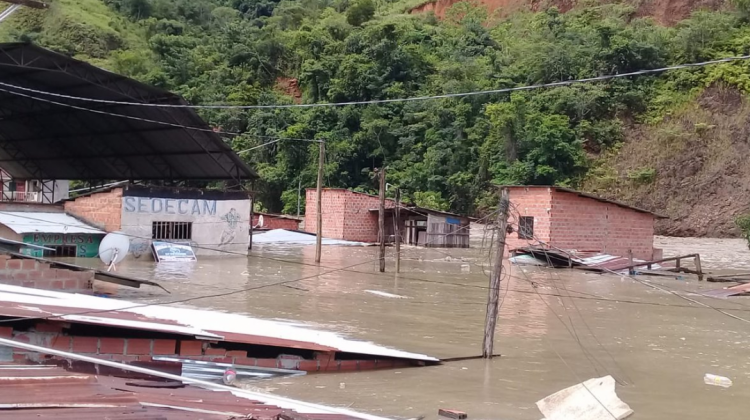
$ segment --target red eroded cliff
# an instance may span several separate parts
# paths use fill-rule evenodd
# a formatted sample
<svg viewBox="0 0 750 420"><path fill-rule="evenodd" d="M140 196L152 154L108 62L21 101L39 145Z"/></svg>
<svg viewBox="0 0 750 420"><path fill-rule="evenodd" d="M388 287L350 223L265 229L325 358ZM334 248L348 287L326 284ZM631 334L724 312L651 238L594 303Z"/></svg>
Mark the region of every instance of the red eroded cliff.
<svg viewBox="0 0 750 420"><path fill-rule="evenodd" d="M653 17L655 21L663 25L672 25L689 16L693 11L703 9L717 10L726 2L723 0L629 0L636 8L635 17ZM577 4L577 0L552 0L548 1L528 0L473 0L478 4L485 6L490 13L503 17L520 10L529 10L536 11L555 6L562 12L566 12L574 8ZM462 0L434 0L408 10L411 14L419 13L434 12L438 18L444 18L450 7Z"/></svg>

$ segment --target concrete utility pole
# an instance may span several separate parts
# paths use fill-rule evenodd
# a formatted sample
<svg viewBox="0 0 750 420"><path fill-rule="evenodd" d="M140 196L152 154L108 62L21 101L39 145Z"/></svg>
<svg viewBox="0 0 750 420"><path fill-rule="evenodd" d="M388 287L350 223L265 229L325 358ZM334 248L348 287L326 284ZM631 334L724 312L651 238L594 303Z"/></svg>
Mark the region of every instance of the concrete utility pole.
<svg viewBox="0 0 750 420"><path fill-rule="evenodd" d="M497 236L494 264L490 276L490 287L488 293L488 298L485 327L483 346L482 354L483 358L492 358L493 354L494 341L494 337L499 310L499 304L500 286L502 273L509 205L509 193L507 188L503 188L501 193L500 202L498 208L498 214L495 228Z"/></svg>
<svg viewBox="0 0 750 420"><path fill-rule="evenodd" d="M400 188L397 187L395 197L395 211L394 215L395 225L395 243L396 265L396 273L400 273L400 245L401 241L400 234L401 233L400 228Z"/></svg>
<svg viewBox="0 0 750 420"><path fill-rule="evenodd" d="M316 208L317 212L316 247L315 262L319 263L321 260L322 232L322 192L323 174L325 158L325 143L321 139L320 143L319 154L319 164L317 182L317 197Z"/></svg>
<svg viewBox="0 0 750 420"><path fill-rule="evenodd" d="M379 212L379 239L380 243L379 256L380 263L379 268L379 272L385 272L385 191L385 180L386 170L384 166L379 172L379 197L380 201Z"/></svg>

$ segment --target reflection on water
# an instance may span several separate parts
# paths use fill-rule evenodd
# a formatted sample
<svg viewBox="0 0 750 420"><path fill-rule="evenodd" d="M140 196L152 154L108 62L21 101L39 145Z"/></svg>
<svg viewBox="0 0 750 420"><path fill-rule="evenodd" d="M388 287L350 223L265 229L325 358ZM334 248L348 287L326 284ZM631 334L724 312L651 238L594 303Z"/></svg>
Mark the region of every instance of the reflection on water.
<svg viewBox="0 0 750 420"><path fill-rule="evenodd" d="M540 419L534 402L560 389L598 375L612 374L620 383L617 394L633 408L637 419L745 419L750 395L749 325L621 276L506 266L495 350L503 356L490 361L466 360L433 367L340 374L324 374L266 380L252 386L297 398L391 416L436 418L438 407L466 410L473 419ZM487 294L488 272L481 267L488 257L480 248L439 250L404 248L401 275L393 274L393 249L388 250L388 273L377 273L377 248L323 247L322 268L313 265L313 246L284 248L267 246L256 248L249 258L200 258L196 264L169 265L131 259L118 266L118 273L160 281L172 294L154 288L118 289L118 297L145 302L157 302L199 297L188 305L306 323L385 345L444 358L480 355ZM750 269L750 254L742 241L659 238L657 244L669 255L701 252L705 269ZM732 298L721 302L691 294L691 298L724 308L740 317L750 319L750 298ZM639 277L683 293L718 287L714 284L655 277ZM735 385L728 389L705 386L702 379L705 372L730 377ZM400 300L366 292L374 290L408 297ZM209 296L239 289L254 289L247 292L218 297ZM98 264L93 260L77 259L78 263ZM332 271L339 267L351 267L345 271ZM281 285L275 283L304 279Z"/></svg>

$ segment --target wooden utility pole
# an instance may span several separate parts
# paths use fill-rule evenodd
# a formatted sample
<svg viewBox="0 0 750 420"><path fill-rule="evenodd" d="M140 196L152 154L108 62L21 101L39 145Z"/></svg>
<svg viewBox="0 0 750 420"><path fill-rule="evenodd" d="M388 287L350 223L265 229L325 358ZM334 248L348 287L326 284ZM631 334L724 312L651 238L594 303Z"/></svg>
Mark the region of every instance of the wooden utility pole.
<svg viewBox="0 0 750 420"><path fill-rule="evenodd" d="M509 193L507 188L503 188L501 194L500 202L498 208L498 214L495 228L497 236L494 263L491 273L486 316L485 329L482 354L483 358L493 358L494 337L499 309L499 304L500 286L502 273L509 205Z"/></svg>
<svg viewBox="0 0 750 420"><path fill-rule="evenodd" d="M386 171L384 167L379 170L379 197L380 201L379 208L379 239L380 243L379 256L379 272L385 272L385 191L385 177Z"/></svg>
<svg viewBox="0 0 750 420"><path fill-rule="evenodd" d="M395 197L395 211L394 215L395 227L395 244L396 266L396 273L400 273L400 245L401 241L400 232L401 234L400 225L400 188L397 187Z"/></svg>
<svg viewBox="0 0 750 420"><path fill-rule="evenodd" d="M325 158L325 143L321 139L320 143L319 154L319 164L317 182L317 197L316 208L317 212L316 247L315 262L319 263L321 260L322 232L322 192L323 174Z"/></svg>

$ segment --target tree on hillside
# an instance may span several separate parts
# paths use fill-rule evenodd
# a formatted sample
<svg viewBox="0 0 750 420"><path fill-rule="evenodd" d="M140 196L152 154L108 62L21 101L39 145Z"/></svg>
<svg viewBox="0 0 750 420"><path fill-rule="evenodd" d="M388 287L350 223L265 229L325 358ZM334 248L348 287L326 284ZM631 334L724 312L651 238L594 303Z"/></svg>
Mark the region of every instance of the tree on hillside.
<svg viewBox="0 0 750 420"><path fill-rule="evenodd" d="M360 26L364 23L372 19L375 13L375 6L372 0L357 0L346 11L347 22L354 26Z"/></svg>

